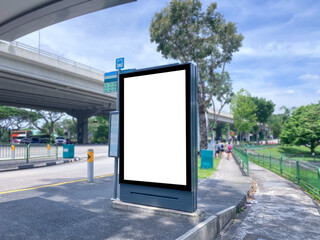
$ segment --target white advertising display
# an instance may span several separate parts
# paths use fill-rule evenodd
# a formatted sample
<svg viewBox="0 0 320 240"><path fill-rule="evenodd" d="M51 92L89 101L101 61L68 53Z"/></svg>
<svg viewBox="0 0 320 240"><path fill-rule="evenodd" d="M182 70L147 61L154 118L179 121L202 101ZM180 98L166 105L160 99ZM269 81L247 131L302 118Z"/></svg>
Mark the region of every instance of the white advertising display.
<svg viewBox="0 0 320 240"><path fill-rule="evenodd" d="M124 162L124 180L166 184L187 185L187 170L186 153L187 149L186 136L186 70L175 71L138 76L124 78L123 87L124 88L123 105L124 123L123 121L124 136L123 140L124 146L123 158Z"/></svg>

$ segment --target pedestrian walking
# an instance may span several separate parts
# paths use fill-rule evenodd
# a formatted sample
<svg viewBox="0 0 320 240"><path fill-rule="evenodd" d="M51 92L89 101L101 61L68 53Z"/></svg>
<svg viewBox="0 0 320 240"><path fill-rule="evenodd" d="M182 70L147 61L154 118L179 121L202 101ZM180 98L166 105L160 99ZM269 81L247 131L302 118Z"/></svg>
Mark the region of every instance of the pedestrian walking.
<svg viewBox="0 0 320 240"><path fill-rule="evenodd" d="M220 144L218 140L216 141L215 150L215 154L216 158L219 158L220 152Z"/></svg>
<svg viewBox="0 0 320 240"><path fill-rule="evenodd" d="M229 141L227 145L227 159L230 160L231 159L232 149L232 145L230 141Z"/></svg>
<svg viewBox="0 0 320 240"><path fill-rule="evenodd" d="M224 146L223 142L224 144L223 140L220 146L220 157L223 158L224 156L225 148L224 150Z"/></svg>

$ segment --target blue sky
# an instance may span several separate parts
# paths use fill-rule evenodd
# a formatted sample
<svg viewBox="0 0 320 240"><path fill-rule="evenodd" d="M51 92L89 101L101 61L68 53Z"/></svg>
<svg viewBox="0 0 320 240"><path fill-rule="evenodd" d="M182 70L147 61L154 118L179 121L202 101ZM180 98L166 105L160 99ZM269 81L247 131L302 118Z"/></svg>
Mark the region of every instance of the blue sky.
<svg viewBox="0 0 320 240"><path fill-rule="evenodd" d="M237 91L241 88L245 88L254 96L264 97L276 103L276 113L283 104L288 107L299 106L311 103L317 103L320 99L320 23L319 19L320 1L316 0L267 1L253 0L218 0L218 11L224 15L227 21L237 22L238 31L244 35L243 47L234 55L232 63L227 66L227 70L230 74L234 84L234 90ZM139 0L136 2L96 12L45 28L40 31L41 39L40 43L42 49L91 66L106 71L113 71L115 67L115 59L119 57L125 57L125 68L141 68L178 62L172 59L165 59L156 50L156 45L150 43L149 26L154 12L165 7L171 1L163 0ZM38 44L38 31L17 40L37 48ZM203 0L203 10L212 1Z"/></svg>

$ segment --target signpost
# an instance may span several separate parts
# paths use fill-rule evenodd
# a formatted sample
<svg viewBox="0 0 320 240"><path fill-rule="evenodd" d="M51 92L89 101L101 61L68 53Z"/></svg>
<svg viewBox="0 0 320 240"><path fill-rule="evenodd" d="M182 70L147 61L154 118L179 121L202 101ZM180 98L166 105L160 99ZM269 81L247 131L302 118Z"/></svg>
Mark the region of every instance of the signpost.
<svg viewBox="0 0 320 240"><path fill-rule="evenodd" d="M119 143L119 130L117 132L116 129L119 129L119 112L117 114L115 113L113 117L111 113L112 118L109 119L111 119L111 124L113 118L113 125L110 125L111 128L110 135L112 131L113 133L118 135L117 139L115 139L115 136L111 136L111 139L108 140L113 140L112 147L109 141L109 156L113 155L115 157L114 164L114 181L113 192L113 196L112 200L116 200L117 199L117 195L118 175L118 169L119 161L118 163L119 151ZM125 68L124 67L124 58L120 58L116 59L116 69L118 69L117 76L117 87L116 85L117 91L117 105L116 110L119 111L119 107L120 85L119 78L121 69ZM113 87L112 90L115 90L115 87ZM118 124L115 123L118 122Z"/></svg>

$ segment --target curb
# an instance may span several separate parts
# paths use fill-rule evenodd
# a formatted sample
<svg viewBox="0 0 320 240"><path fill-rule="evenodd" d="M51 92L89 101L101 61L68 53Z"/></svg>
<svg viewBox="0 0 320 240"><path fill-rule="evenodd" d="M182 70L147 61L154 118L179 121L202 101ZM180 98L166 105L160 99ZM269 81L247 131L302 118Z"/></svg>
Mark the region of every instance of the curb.
<svg viewBox="0 0 320 240"><path fill-rule="evenodd" d="M4 169L0 169L0 172L5 172L10 171L21 170L35 168L45 167L49 166L53 166L62 164L69 163L82 160L81 159L77 157L73 159L60 160L58 161L50 161L45 163L35 164L28 164L22 165L12 168Z"/></svg>
<svg viewBox="0 0 320 240"><path fill-rule="evenodd" d="M217 238L219 234L236 215L239 210L246 202L252 187L252 183L250 189L248 189L247 193L241 198L236 206L232 206L221 211L216 214L211 216L207 219L196 226L175 240L205 240L212 239L212 240Z"/></svg>

